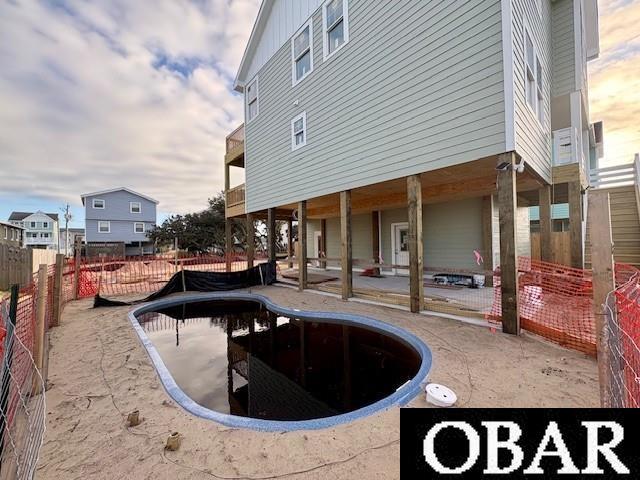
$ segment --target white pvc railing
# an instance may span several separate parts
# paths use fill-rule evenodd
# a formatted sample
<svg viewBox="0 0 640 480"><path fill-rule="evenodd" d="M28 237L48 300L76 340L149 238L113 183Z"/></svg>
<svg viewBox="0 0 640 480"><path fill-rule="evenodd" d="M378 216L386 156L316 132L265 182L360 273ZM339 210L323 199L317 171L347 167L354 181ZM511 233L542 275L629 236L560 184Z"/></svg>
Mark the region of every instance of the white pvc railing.
<svg viewBox="0 0 640 480"><path fill-rule="evenodd" d="M593 188L606 188L622 186L630 186L638 183L638 177L637 168L634 164L635 162L615 166L595 169L592 169L590 173L590 183Z"/></svg>

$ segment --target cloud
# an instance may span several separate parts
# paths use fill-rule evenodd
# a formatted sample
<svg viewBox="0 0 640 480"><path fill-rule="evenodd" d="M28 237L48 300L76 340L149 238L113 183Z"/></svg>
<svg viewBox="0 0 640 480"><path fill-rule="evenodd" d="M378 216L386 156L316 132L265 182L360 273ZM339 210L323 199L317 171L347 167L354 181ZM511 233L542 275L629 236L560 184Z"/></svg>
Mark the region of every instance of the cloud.
<svg viewBox="0 0 640 480"><path fill-rule="evenodd" d="M604 164L612 164L627 163L632 160L635 153L640 151L640 75L640 33L636 27L640 22L640 3L628 0L599 1L600 11L600 41L601 51L599 59L589 64L590 84L590 111L592 120L604 120Z"/></svg>
<svg viewBox="0 0 640 480"><path fill-rule="evenodd" d="M0 4L0 137L0 191L5 197L33 196L77 203L81 193L126 185L160 200L162 211L182 212L205 207L206 199L223 189L224 137L242 121L242 97L231 92L231 85L259 5L259 0L196 0L113 1L109 2L12 0Z"/></svg>

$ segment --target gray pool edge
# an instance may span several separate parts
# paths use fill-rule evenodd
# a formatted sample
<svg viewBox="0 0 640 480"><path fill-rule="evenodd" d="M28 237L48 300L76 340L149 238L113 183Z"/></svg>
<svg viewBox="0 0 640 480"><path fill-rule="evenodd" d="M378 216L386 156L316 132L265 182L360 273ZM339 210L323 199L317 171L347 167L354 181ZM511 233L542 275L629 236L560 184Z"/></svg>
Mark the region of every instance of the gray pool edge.
<svg viewBox="0 0 640 480"><path fill-rule="evenodd" d="M344 313L303 311L283 307L274 303L268 298L259 294L230 292L183 294L143 304L131 310L128 314L128 318L138 337L148 354L167 393L175 401L184 409L195 416L216 422L229 427L271 432L322 429L350 422L396 406L403 406L421 393L432 366L432 354L428 346L416 336L403 329L379 320L364 316ZM264 420L221 413L201 406L189 397L176 383L153 344L137 320L138 315L161 308L207 300L241 300L258 302L276 314L307 320L320 320L324 322L360 326L391 335L413 348L421 356L421 365L416 375L391 395L365 407L346 413L334 416L301 421L286 421Z"/></svg>

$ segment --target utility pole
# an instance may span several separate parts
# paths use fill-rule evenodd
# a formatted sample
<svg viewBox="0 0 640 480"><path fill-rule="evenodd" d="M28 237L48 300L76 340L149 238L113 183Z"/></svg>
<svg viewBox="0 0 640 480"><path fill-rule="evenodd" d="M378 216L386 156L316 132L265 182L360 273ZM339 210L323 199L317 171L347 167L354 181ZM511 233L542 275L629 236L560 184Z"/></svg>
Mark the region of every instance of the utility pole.
<svg viewBox="0 0 640 480"><path fill-rule="evenodd" d="M72 216L70 212L70 208L69 204L66 204L66 207L63 209L65 222L65 256L69 256L69 245L70 241L69 226L68 228L69 222L72 218Z"/></svg>

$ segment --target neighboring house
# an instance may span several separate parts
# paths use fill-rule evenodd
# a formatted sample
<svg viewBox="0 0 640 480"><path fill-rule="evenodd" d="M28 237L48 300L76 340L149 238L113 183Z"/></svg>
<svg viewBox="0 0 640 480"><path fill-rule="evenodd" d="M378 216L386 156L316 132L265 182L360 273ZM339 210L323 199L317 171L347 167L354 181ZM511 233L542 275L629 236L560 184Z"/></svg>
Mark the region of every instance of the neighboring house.
<svg viewBox="0 0 640 480"><path fill-rule="evenodd" d="M235 90L244 93L245 124L227 138L226 176L227 217L293 215L305 224L307 257L341 258L328 266L344 266L341 279L348 284L354 259L412 268L385 268L382 273L421 272L423 250L425 267L477 268L473 250L483 253L485 270L500 265L503 271L515 268L515 254L530 255L528 206L543 205L543 214L550 216L550 202L569 204L573 266L584 266L584 200L592 155L597 157L598 132L589 119L587 62L599 56L597 0L483 0L463 2L378 2L371 0L264 0L235 80ZM230 187L229 167L243 167L247 184ZM412 278L412 307L419 281ZM499 250L500 242L516 244Z"/></svg>
<svg viewBox="0 0 640 480"><path fill-rule="evenodd" d="M22 247L24 242L23 240L24 228L10 223L0 221L0 245L6 245L12 247Z"/></svg>
<svg viewBox="0 0 640 480"><path fill-rule="evenodd" d="M60 242L59 251L67 256L73 256L75 251L74 248L76 242L85 243L85 230L82 228L69 228L67 233L67 229L61 227L60 232Z"/></svg>
<svg viewBox="0 0 640 480"><path fill-rule="evenodd" d="M125 188L117 188L113 189L85 194L80 197L85 208L85 240L88 245L123 244L125 255L131 255L150 254L154 253L154 245L149 240L147 234L156 224L156 211L157 201L149 197Z"/></svg>
<svg viewBox="0 0 640 480"><path fill-rule="evenodd" d="M47 213L40 211L35 212L12 212L9 218L9 222L14 225L24 228L24 246L37 249L49 249L58 250L59 227L57 214Z"/></svg>

